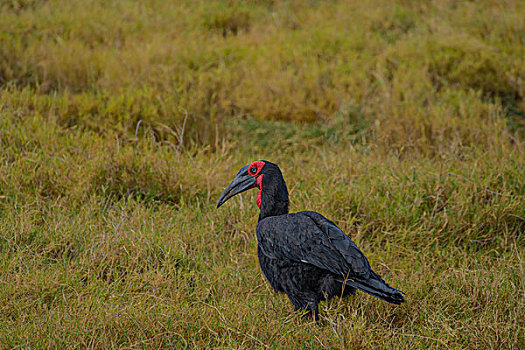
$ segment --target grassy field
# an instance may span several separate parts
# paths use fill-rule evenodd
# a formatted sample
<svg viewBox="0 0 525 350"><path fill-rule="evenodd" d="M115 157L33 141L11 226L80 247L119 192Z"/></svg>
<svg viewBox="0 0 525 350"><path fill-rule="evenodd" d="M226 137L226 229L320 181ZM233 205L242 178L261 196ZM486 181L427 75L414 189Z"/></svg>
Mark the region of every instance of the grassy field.
<svg viewBox="0 0 525 350"><path fill-rule="evenodd" d="M342 348L426 348L525 349L525 6L524 1L271 1L0 0L0 348ZM291 211L315 210L334 220L358 245L387 282L406 292L407 303L396 307L364 294L322 303L320 325L302 320L284 295L274 294L261 272L256 257L255 227L258 213L254 191L240 195L216 211L218 197L240 167L260 158L280 164L291 194Z"/></svg>

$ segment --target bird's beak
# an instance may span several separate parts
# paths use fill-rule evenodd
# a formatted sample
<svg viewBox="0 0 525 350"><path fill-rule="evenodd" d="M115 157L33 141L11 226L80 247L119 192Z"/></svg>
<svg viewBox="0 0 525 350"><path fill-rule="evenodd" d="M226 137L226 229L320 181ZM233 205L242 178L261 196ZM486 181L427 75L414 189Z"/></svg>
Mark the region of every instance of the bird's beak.
<svg viewBox="0 0 525 350"><path fill-rule="evenodd" d="M249 165L247 165L241 168L236 176L223 192L218 202L217 209L229 199L235 195L239 193L243 192L249 189L256 187L256 180L254 176L249 175L248 171Z"/></svg>

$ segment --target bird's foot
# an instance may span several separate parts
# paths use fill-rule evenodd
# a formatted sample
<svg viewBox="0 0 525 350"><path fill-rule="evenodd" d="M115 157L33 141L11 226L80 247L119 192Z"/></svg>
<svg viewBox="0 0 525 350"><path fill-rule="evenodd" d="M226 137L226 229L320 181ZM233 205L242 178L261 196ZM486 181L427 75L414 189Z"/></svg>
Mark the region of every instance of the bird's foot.
<svg viewBox="0 0 525 350"><path fill-rule="evenodd" d="M302 319L305 320L309 320L313 318L317 324L320 320L317 305L313 309L309 307L304 309L302 309L304 313L302 316Z"/></svg>

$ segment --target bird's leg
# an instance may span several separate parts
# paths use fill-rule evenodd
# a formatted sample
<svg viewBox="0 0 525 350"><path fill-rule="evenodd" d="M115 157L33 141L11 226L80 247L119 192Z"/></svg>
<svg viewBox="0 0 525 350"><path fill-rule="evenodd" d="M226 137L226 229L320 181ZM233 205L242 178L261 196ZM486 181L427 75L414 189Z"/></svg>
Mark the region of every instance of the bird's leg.
<svg viewBox="0 0 525 350"><path fill-rule="evenodd" d="M311 318L312 314L312 307L311 307L309 302L304 302L292 297L289 294L289 297L294 306L295 312L306 312L302 315L302 319L307 319Z"/></svg>
<svg viewBox="0 0 525 350"><path fill-rule="evenodd" d="M306 319L310 319L312 315L312 312L310 308L306 306L305 307L296 309L296 311L302 310L301 311L305 313L301 316L303 320Z"/></svg>
<svg viewBox="0 0 525 350"><path fill-rule="evenodd" d="M293 302L295 309L296 312L300 310L307 311L306 313L302 315L303 320L304 319L308 319L312 317L313 316L315 321L319 323L319 319L318 304L316 301L309 301L305 302ZM289 299L292 300L292 298ZM298 300L293 300L296 301Z"/></svg>
<svg viewBox="0 0 525 350"><path fill-rule="evenodd" d="M311 310L306 303L304 304L294 304L295 313L296 312L304 312L304 314L302 316L303 320L304 319L310 318L312 314Z"/></svg>
<svg viewBox="0 0 525 350"><path fill-rule="evenodd" d="M312 315L313 313L314 318L317 323L319 322L319 318L318 303L314 301L309 301L308 304L310 311L308 314L308 315Z"/></svg>

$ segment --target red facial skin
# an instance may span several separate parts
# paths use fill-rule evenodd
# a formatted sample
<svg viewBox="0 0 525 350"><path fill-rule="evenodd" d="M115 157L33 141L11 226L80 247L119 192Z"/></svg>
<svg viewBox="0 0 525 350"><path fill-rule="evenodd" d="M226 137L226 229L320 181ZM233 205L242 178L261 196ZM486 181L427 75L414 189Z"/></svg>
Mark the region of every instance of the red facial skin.
<svg viewBox="0 0 525 350"><path fill-rule="evenodd" d="M262 179L263 181L264 174L260 174L261 171L265 164L263 161L255 161L249 166L248 171L250 175L255 177L256 181L256 187L259 188L259 192L256 199L256 202L259 208L261 207L262 184ZM252 168L256 167L256 172L252 172Z"/></svg>
<svg viewBox="0 0 525 350"><path fill-rule="evenodd" d="M262 187L262 182L264 175L263 173L256 178L256 183L259 189L260 189L259 193L258 193L256 198L256 202L259 208L261 207L261 203Z"/></svg>

